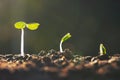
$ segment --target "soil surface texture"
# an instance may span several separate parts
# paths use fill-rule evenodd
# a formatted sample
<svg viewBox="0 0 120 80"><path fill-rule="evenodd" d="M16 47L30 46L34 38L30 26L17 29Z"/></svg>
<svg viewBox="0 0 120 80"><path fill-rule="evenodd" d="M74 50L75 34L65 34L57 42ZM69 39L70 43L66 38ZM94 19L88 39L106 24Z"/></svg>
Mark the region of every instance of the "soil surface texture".
<svg viewBox="0 0 120 80"><path fill-rule="evenodd" d="M120 54L107 55L97 56L86 56L74 55L69 49L65 49L62 53L58 51L53 50L46 52L42 50L40 53L36 54L25 54L25 56L24 57L17 54L12 54L0 55L0 80L120 80Z"/></svg>

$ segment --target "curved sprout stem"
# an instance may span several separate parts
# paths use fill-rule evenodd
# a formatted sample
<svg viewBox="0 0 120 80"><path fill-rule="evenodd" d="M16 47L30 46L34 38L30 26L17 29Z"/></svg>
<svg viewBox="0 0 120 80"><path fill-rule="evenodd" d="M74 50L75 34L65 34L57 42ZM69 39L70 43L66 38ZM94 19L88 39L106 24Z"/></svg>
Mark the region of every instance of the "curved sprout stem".
<svg viewBox="0 0 120 80"><path fill-rule="evenodd" d="M21 29L21 56L24 56L24 29Z"/></svg>
<svg viewBox="0 0 120 80"><path fill-rule="evenodd" d="M62 46L63 42L64 42L70 38L72 36L70 35L72 34L68 33L62 37L60 43L60 50L61 54L63 51Z"/></svg>
<svg viewBox="0 0 120 80"><path fill-rule="evenodd" d="M60 43L60 52L62 53L63 52L62 45L62 40Z"/></svg>

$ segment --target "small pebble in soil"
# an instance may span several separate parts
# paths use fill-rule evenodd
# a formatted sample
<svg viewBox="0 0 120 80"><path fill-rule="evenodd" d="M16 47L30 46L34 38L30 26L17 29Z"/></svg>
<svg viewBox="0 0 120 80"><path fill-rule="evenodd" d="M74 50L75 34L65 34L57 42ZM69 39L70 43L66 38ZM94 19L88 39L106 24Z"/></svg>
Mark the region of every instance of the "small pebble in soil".
<svg viewBox="0 0 120 80"><path fill-rule="evenodd" d="M47 52L43 50L41 50L38 54L38 56L43 56L47 54Z"/></svg>
<svg viewBox="0 0 120 80"><path fill-rule="evenodd" d="M47 52L51 54L56 54L58 52L56 50L52 49Z"/></svg>
<svg viewBox="0 0 120 80"><path fill-rule="evenodd" d="M98 59L103 60L109 60L110 58L108 54L103 54L105 55L100 55L99 54Z"/></svg>
<svg viewBox="0 0 120 80"><path fill-rule="evenodd" d="M68 60L73 58L73 54L69 49L65 49L63 53L63 54Z"/></svg>

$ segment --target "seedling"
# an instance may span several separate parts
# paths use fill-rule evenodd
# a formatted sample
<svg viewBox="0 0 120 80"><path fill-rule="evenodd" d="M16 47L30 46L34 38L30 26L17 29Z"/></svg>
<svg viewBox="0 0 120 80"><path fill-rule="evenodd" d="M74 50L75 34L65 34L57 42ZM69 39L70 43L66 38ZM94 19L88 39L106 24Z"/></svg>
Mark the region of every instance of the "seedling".
<svg viewBox="0 0 120 80"><path fill-rule="evenodd" d="M38 23L30 23L28 24L22 21L18 21L20 22L16 22L14 25L16 29L20 29L21 31L21 56L24 56L24 28L26 27L30 30L36 30L40 24Z"/></svg>
<svg viewBox="0 0 120 80"><path fill-rule="evenodd" d="M68 33L62 37L60 43L60 52L63 52L62 46L63 42L64 42L70 38L72 36L70 35L72 34Z"/></svg>
<svg viewBox="0 0 120 80"><path fill-rule="evenodd" d="M103 44L100 44L100 55L105 55L106 53L106 49Z"/></svg>

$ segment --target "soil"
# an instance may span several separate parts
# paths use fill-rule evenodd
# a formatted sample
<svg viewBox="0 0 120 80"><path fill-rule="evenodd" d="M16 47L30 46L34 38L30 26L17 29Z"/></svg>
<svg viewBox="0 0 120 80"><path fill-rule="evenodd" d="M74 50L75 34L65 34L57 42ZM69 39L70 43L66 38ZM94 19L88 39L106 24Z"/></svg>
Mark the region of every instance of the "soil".
<svg viewBox="0 0 120 80"><path fill-rule="evenodd" d="M74 55L69 49L65 49L63 53L61 53L52 49L48 52L42 51L38 54L37 55L33 54L25 54L25 56L23 57L18 54L12 54L0 55L0 80L120 80L120 54L108 55L107 54L105 55L99 56L101 55L95 56L86 56Z"/></svg>

